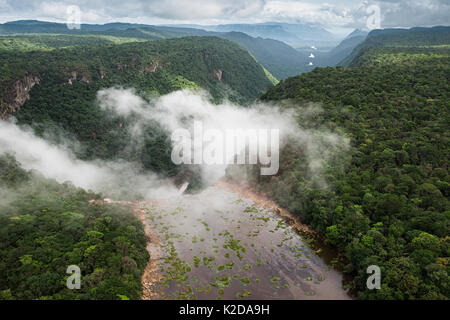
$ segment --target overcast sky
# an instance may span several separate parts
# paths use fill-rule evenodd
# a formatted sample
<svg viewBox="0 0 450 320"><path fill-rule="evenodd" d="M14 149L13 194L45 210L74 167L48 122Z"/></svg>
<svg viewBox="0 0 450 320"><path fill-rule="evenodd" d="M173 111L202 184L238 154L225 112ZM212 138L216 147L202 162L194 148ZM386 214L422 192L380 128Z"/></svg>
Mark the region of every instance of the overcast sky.
<svg viewBox="0 0 450 320"><path fill-rule="evenodd" d="M367 12L367 8L377 4L380 9L380 24L381 28L444 25L450 25L450 0L385 0L379 1L361 0L330 0L324 1L298 0L46 0L42 1L28 0L0 0L0 22L22 19L34 19L63 22L67 21L67 5L77 5L81 10L81 23L104 23L117 21L153 24L190 24L249 23L273 21L310 24L322 26L329 30L336 30L360 28L366 28L368 18L371 14Z"/></svg>

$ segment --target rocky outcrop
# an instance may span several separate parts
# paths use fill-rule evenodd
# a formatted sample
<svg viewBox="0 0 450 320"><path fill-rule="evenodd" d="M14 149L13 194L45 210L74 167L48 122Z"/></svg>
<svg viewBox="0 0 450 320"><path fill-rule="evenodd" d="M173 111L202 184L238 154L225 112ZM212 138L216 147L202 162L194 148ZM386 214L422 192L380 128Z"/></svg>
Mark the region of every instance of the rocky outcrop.
<svg viewBox="0 0 450 320"><path fill-rule="evenodd" d="M0 118L4 120L8 117L8 115L17 111L30 97L29 92L35 85L40 83L40 79L36 76L30 75L25 75L22 80L18 80L11 85L5 88L4 96L0 101Z"/></svg>
<svg viewBox="0 0 450 320"><path fill-rule="evenodd" d="M68 80L68 82L71 86L73 83L73 81L75 81L79 79L79 81L86 83L89 83L90 81L90 80L87 76L82 73L78 73L77 71L72 71Z"/></svg>
<svg viewBox="0 0 450 320"><path fill-rule="evenodd" d="M222 80L222 78L223 70L219 69L218 70L214 70L214 74L216 78L220 81Z"/></svg>
<svg viewBox="0 0 450 320"><path fill-rule="evenodd" d="M81 77L80 81L85 83L89 83L90 81L88 77L82 74Z"/></svg>
<svg viewBox="0 0 450 320"><path fill-rule="evenodd" d="M157 71L159 65L158 62L155 62L154 64L153 62L151 66L144 66L140 68L139 72L142 73L153 73Z"/></svg>

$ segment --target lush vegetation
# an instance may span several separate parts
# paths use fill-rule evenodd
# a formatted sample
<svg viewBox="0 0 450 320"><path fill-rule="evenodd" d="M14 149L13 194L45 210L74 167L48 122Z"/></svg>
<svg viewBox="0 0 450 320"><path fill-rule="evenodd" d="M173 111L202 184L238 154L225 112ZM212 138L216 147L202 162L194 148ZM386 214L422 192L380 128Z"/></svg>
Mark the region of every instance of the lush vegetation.
<svg viewBox="0 0 450 320"><path fill-rule="evenodd" d="M93 35L100 36L107 35L121 37L132 37L141 38L149 40L153 40L179 37L189 35L180 30L174 29L164 30L167 29L153 26L124 23L111 23L102 25L94 24L95 25L82 24L79 29L69 29L67 25L63 23L48 22L32 20L23 20L21 21L14 21L0 24L0 34L6 35L29 34L48 34L71 35Z"/></svg>
<svg viewBox="0 0 450 320"><path fill-rule="evenodd" d="M249 36L243 33L237 32L229 32L231 33L218 34L218 36L231 40L245 47L257 60L264 67L279 80L302 73L309 71L310 69L307 65L309 61L307 53L303 53L280 41L271 39L255 38Z"/></svg>
<svg viewBox="0 0 450 320"><path fill-rule="evenodd" d="M96 94L100 89L116 86L133 87L143 96L162 94L184 88L206 88L216 101L227 96L232 100L246 102L256 98L272 83L264 69L241 47L227 40L211 37L191 37L185 38L145 42L134 42L117 45L93 45L49 50L18 51L0 50L0 99L6 88L27 74L39 77L40 83L32 88L29 99L14 115L20 124L32 125L38 135L59 133L63 130L64 134L74 138L81 143L82 148L76 150L78 156L83 159L123 159L136 162L143 167L163 174L174 175L178 173L180 168L175 166L170 159L170 141L165 131L155 123L148 123L142 142L133 141L128 130L133 126L133 122L102 110L96 102ZM71 36L35 35L6 38L54 47L64 46L73 38L76 43L88 43L96 39L89 36ZM223 70L221 79L214 73Z"/></svg>
<svg viewBox="0 0 450 320"><path fill-rule="evenodd" d="M446 26L435 26L437 27L429 28L419 27L408 29L393 29L375 30L371 32L364 46L381 46L386 47L399 46L403 47L420 46L430 46L450 43L450 27Z"/></svg>
<svg viewBox="0 0 450 320"><path fill-rule="evenodd" d="M71 36L66 35L52 36L37 35L33 36L0 37L0 42L5 50L0 51L1 68L0 87L3 96L4 89L27 74L38 76L45 82L55 85L66 85L72 71L76 71L90 83L90 87L102 87L114 85L126 85L150 92L164 94L180 88L181 84L176 79L185 78L210 91L214 98L220 98L230 94L236 100L255 99L271 84L264 71L245 50L229 41L213 37L189 37L156 41L134 42L117 45L96 45L107 41L116 42L134 41L137 39L122 39L113 37ZM37 50L29 51L26 44L37 46L34 48L48 47L55 48L67 46L72 41L71 47L48 51ZM23 51L10 52L7 46L23 48ZM223 71L222 80L218 79L214 72L219 69Z"/></svg>
<svg viewBox="0 0 450 320"><path fill-rule="evenodd" d="M146 239L142 225L127 206L91 204L90 200L96 199L100 196L66 184L60 184L23 170L12 156L4 155L0 157L0 247L0 299L139 299L142 293L141 277L149 256L146 250ZM69 265L77 265L81 271L81 288L71 290L66 287L66 281L69 276L66 272Z"/></svg>
<svg viewBox="0 0 450 320"><path fill-rule="evenodd" d="M50 47L61 47L65 46L101 44L164 39L192 36L216 36L230 40L240 45L250 52L258 61L264 67L279 80L311 70L307 65L309 52L300 52L283 42L271 39L255 38L241 32L213 32L200 29L175 27L151 26L122 23L116 23L101 25L82 25L80 30L69 30L65 24L51 23L36 21L17 21L0 25L0 34L5 34L3 38L10 42L5 46L0 36L0 50L6 47L7 49L16 48L29 50L33 48L44 49ZM330 59L322 59L323 64ZM13 34L13 38L6 36Z"/></svg>
<svg viewBox="0 0 450 320"><path fill-rule="evenodd" d="M450 47L446 45L413 47L365 46L351 63L353 68L319 68L310 73L285 80L264 95L262 100L278 100L289 99L300 108L304 102L311 101L323 104L324 112L309 120L299 119L300 126L343 132L351 139L351 152L330 162L324 173L328 188L322 188L314 184L314 179L308 173L305 161L301 156L302 151L293 147L285 148L280 156L282 166L277 177L254 180L255 184L326 237L327 241L338 248L346 259L345 272L354 276L353 285L361 299L445 299L450 297L450 177L449 172L450 146L449 142L450 124L450 86L448 76L450 72ZM380 265L382 274L382 286L380 290L367 290L366 285L368 265Z"/></svg>
<svg viewBox="0 0 450 320"><path fill-rule="evenodd" d="M344 66L349 66L357 61L359 56L364 56L366 50L370 48L389 47L411 48L412 47L426 47L450 44L450 27L438 26L439 27L427 28L395 29L374 30L370 32L365 41L355 47L351 54L350 54L338 64Z"/></svg>
<svg viewBox="0 0 450 320"><path fill-rule="evenodd" d="M66 48L78 46L118 44L130 42L147 41L143 39L110 36L104 35L69 35L71 36L55 34L56 35L48 34L36 34L34 35L24 35L4 36L0 36L0 51L26 51L49 50L57 48Z"/></svg>
<svg viewBox="0 0 450 320"><path fill-rule="evenodd" d="M398 31L375 32L344 62L349 68L318 68L309 73L282 81L261 97L266 101L289 100L300 112L298 122L301 127L337 132L347 135L351 142L350 150L331 159L320 178L310 173L302 147L293 142L282 150L279 174L273 177L253 176L250 181L319 232L342 253L345 272L353 276L352 286L361 299L445 299L450 297L450 176L448 167L450 120L450 48L446 33L439 27L435 36L419 28L417 35ZM30 98L14 115L20 124L31 125L37 134L58 133L63 135L51 135L57 143L60 137L75 138L83 146L74 150L81 159L124 159L137 162L145 169L173 176L180 173L170 160L170 142L165 131L155 123L148 122L143 141L133 141L128 132L136 119L120 117L103 111L94 100L99 89L115 86L133 87L143 96L163 94L182 88L206 88L217 101L227 96L236 101L252 101L271 83L269 74L241 47L227 40L211 37L194 37L143 42L136 29L118 29L98 37L88 35L37 35L5 36L0 39L0 99L5 99L6 89L29 74L41 80L30 92ZM100 197L67 184L58 184L21 169L12 157L0 157L0 275L0 299L97 299L140 298L140 276L148 258L142 226L127 208L118 206L92 205L88 201ZM66 268L72 264L80 266L83 274L83 285L79 292L65 288ZM381 266L382 286L380 290L366 289L367 269L369 265ZM302 112L305 101L322 104L323 112L311 117ZM140 27L138 31L155 38L154 31ZM409 41L399 43L394 39L404 33ZM217 74L218 69L223 71L221 79Z"/></svg>

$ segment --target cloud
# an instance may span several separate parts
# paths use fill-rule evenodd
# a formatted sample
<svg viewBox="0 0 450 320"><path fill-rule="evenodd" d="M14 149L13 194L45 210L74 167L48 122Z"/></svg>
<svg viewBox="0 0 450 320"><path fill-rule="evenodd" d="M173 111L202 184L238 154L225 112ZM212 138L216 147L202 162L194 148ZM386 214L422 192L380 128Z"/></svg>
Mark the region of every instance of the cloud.
<svg viewBox="0 0 450 320"><path fill-rule="evenodd" d="M297 22L306 24L323 25L347 25L354 20L347 10L344 9L340 10L335 6L327 4L312 3L292 1L270 1L264 6L263 16L269 20L283 20L289 22Z"/></svg>
<svg viewBox="0 0 450 320"><path fill-rule="evenodd" d="M31 129L19 127L14 122L0 121L0 155L6 153L14 155L18 162L27 170L36 170L48 178L54 179L61 183L68 181L77 186L120 198L127 197L161 198L178 195L178 189L168 181L158 178L157 174L147 173L142 173L139 167L134 164L123 161L110 162L106 161L84 161L77 159L69 149L63 146L52 144L48 141L34 135Z"/></svg>
<svg viewBox="0 0 450 320"><path fill-rule="evenodd" d="M153 23L156 21L185 21L189 20L193 21L207 19L218 19L226 20L232 17L248 18L262 10L266 0L231 0L227 1L215 0L159 0L155 1L137 0L121 1L123 0L81 0L75 1L71 0L49 1L44 1L40 2L29 0L20 1L6 0L1 0L0 5L4 2L5 12L12 16L22 15L25 18L45 18L63 22L67 19L66 8L70 5L76 5L80 7L82 14L82 22L89 23L109 22L127 19L133 21L139 20L148 23Z"/></svg>
<svg viewBox="0 0 450 320"><path fill-rule="evenodd" d="M271 21L304 23L318 25L328 28L338 27L357 28L362 28L366 26L368 15L366 11L367 6L374 5L380 5L382 20L381 27L401 27L424 26L442 24L448 25L450 14L450 0L382 0L378 1L358 0L337 0L317 1L307 0L303 1L289 0L156 0L149 1L145 0L47 0L43 1L25 0L20 1L10 0L0 0L0 18L4 20L33 18L63 22L67 21L66 7L70 5L78 5L82 13L82 23L103 23L115 21L125 21L151 24L166 23L194 23L199 24L222 23L247 23Z"/></svg>
<svg viewBox="0 0 450 320"><path fill-rule="evenodd" d="M397 1L385 1L380 2L382 17L382 27L401 27L422 26L445 25L450 25L450 0L419 0Z"/></svg>
<svg viewBox="0 0 450 320"><path fill-rule="evenodd" d="M171 19L181 19L181 20L213 18L218 19L225 19L228 17L232 16L244 18L257 14L264 8L265 1L261 0L230 0L226 1L208 0L198 0L194 1L188 0L160 0L156 5L150 4L148 7L148 12L152 15L162 18Z"/></svg>
<svg viewBox="0 0 450 320"><path fill-rule="evenodd" d="M132 133L140 135L139 127L151 120L158 123L171 134L179 129L185 129L192 130L192 120L202 121L204 131L211 129L217 130L223 133L230 129L279 130L280 144L281 150L285 143L297 143L304 151L304 156L309 164L310 174L316 178L318 182L322 177L322 171L330 158L340 151L347 150L349 143L348 139L341 135L323 130L302 129L297 122L297 112L302 112L302 116L306 118L316 115L321 112L321 108L315 105L307 105L299 111L285 106L282 108L273 104L258 103L245 107L225 101L217 105L211 103L207 93L188 90L180 90L148 101L136 96L132 89L110 88L98 92L97 97L102 108L119 114L123 116L137 115L141 122L132 128ZM227 165L202 165L205 183L211 183L224 176ZM236 150L236 155L242 150ZM191 145L195 146L194 140Z"/></svg>
<svg viewBox="0 0 450 320"><path fill-rule="evenodd" d="M381 15L381 28L394 27L404 27L442 25L450 25L450 1L446 0L392 0L370 1L364 1L329 1L320 3L316 2L292 1L269 1L264 8L264 16L268 19L279 19L288 21L305 23L331 27L334 26L365 29L367 24L367 21L370 15L366 9L373 5L379 6Z"/></svg>
<svg viewBox="0 0 450 320"><path fill-rule="evenodd" d="M213 129L224 132L229 129L278 129L280 138L280 151L286 143L297 145L303 150L298 157L305 157L310 169L309 173L321 184L323 171L328 160L339 152L348 150L349 140L342 135L322 130L302 129L298 124L297 112L292 108L260 103L244 107L226 101L217 105L211 103L207 93L187 90L178 91L147 101L136 95L133 89L111 88L99 91L97 96L101 107L124 117L132 116L137 121L130 131L134 136L130 144L135 144L142 135L142 128L151 121L155 121L170 134L179 129L191 130L193 120L202 122L204 130ZM157 173L143 171L139 165L125 161L103 161L99 160L85 161L78 159L71 150L74 141L61 138L58 144L52 143L53 139L44 139L35 135L30 128L18 126L12 121L0 121L0 154L11 153L26 170L34 170L61 183L68 181L79 187L99 192L116 199L129 198L159 199L179 196L180 192L170 179L160 178ZM228 165L224 163L215 165L202 164L200 173L193 166L191 169L201 175L203 183L213 183L224 175ZM314 105L309 105L299 111L303 118L313 117L322 110ZM233 155L237 155L242 151L236 149Z"/></svg>

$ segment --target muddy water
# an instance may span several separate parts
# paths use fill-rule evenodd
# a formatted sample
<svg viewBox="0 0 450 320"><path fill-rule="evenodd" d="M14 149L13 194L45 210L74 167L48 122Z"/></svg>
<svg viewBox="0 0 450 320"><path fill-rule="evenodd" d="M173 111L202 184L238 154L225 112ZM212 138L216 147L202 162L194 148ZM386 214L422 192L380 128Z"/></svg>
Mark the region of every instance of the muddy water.
<svg viewBox="0 0 450 320"><path fill-rule="evenodd" d="M142 203L150 225L159 238L159 246L150 247L151 254L158 259L157 264L162 279L151 287L156 297L162 299L349 299L348 294L342 288L342 275L328 267L321 258L314 254L297 232L273 211L258 206L254 201L218 186L213 186L196 195L185 195L181 197L163 201Z"/></svg>

